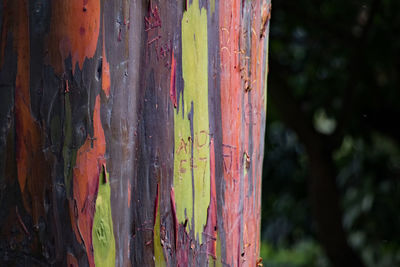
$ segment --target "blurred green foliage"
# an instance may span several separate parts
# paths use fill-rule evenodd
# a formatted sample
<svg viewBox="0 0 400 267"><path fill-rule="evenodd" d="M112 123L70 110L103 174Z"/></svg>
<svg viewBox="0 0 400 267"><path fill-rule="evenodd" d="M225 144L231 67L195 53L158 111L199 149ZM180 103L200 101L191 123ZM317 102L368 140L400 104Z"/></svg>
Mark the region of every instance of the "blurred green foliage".
<svg viewBox="0 0 400 267"><path fill-rule="evenodd" d="M317 244L313 241L307 240L303 240L303 241L296 243L293 247L289 248L281 247L283 248L275 248L266 242L262 243L261 249L261 253L264 257L263 263L265 266L276 267L288 267L297 266L302 267L315 266L319 266L323 267L328 266L328 262L325 258L321 257L321 250Z"/></svg>
<svg viewBox="0 0 400 267"><path fill-rule="evenodd" d="M400 266L400 217L398 213L400 206L400 129L397 125L400 114L400 90L399 86L400 70L400 0L370 0L360 1L330 0L318 1L314 0L292 1L274 0L272 4L272 18L270 24L270 68L268 90L281 90L285 87L300 109L306 124L325 139L324 145L330 148L330 157L337 171L336 183L343 215L342 223L349 243L361 257L366 266L387 267ZM261 255L264 265L274 267L331 266L317 237L315 221L310 207L308 186L310 169L309 156L298 130L289 123L301 119L296 113L284 118L281 109L286 108L269 96L266 142L263 176L262 237Z"/></svg>

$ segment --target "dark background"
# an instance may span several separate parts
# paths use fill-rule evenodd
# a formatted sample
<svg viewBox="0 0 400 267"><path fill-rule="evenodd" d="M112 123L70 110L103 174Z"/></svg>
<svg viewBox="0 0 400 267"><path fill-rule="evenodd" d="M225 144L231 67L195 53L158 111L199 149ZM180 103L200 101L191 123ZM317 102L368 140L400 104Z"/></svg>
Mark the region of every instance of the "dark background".
<svg viewBox="0 0 400 267"><path fill-rule="evenodd" d="M364 1L334 0L326 1L306 0L301 1L273 0L270 29L267 132L263 177L262 238L261 255L265 266L333 266L337 267L350 266L400 266L400 152L399 148L400 132L399 122L400 106L400 90L399 86L400 68L400 0L368 0Z"/></svg>

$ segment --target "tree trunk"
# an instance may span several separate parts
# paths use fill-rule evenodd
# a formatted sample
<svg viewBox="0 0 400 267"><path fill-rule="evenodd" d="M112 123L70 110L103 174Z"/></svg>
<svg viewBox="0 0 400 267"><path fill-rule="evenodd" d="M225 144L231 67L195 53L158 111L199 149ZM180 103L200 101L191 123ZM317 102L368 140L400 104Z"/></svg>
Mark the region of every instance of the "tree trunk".
<svg viewBox="0 0 400 267"><path fill-rule="evenodd" d="M2 0L0 4L0 102L0 264L10 266L115 266L204 266L208 264L220 266L256 266L259 262L261 177L266 109L267 46L270 11L269 0L245 1L199 1L67 0Z"/></svg>

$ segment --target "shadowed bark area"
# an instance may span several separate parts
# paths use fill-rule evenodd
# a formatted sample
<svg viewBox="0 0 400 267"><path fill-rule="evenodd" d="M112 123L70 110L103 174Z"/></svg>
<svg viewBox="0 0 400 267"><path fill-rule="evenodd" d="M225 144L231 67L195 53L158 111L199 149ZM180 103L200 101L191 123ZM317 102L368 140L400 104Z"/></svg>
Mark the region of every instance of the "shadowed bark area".
<svg viewBox="0 0 400 267"><path fill-rule="evenodd" d="M0 204L0 264L8 266L60 265L77 266L254 266L259 265L261 185L266 105L267 49L271 3L267 0L247 1L128 1L2 0L0 7L1 36L0 43Z"/></svg>

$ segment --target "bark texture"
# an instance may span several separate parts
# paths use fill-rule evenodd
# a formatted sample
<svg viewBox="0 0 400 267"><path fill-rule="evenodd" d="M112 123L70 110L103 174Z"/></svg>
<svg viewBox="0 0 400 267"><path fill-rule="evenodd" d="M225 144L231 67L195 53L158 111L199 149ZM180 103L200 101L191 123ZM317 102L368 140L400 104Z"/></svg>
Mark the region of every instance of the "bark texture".
<svg viewBox="0 0 400 267"><path fill-rule="evenodd" d="M140 264L146 266L256 266L259 262L261 178L266 110L267 53L269 21L271 6L269 0L243 1L208 1L52 0L1 0L0 5L0 102L0 263L4 265L27 266L136 266Z"/></svg>

